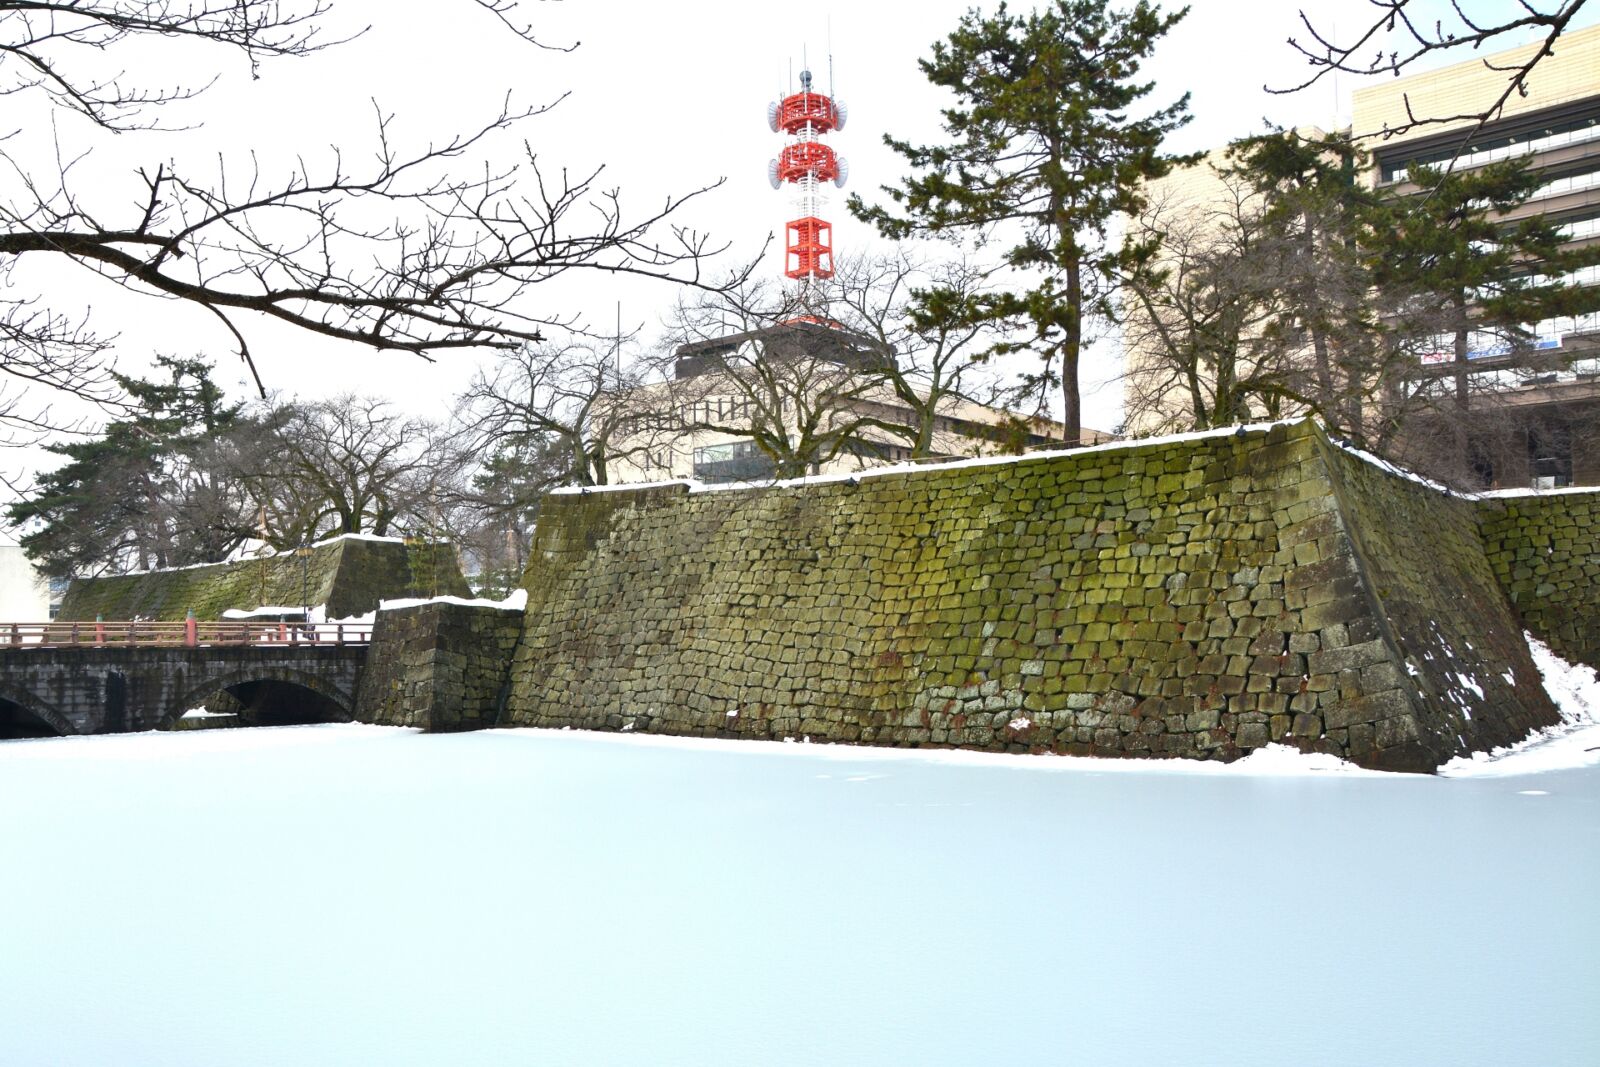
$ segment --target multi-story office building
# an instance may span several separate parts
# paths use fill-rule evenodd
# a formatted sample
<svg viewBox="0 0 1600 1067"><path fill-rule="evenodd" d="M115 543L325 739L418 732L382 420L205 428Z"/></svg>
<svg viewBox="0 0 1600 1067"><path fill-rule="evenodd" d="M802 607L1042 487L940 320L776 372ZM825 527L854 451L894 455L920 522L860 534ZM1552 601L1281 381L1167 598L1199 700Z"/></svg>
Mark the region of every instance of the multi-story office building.
<svg viewBox="0 0 1600 1067"><path fill-rule="evenodd" d="M1375 83L1353 94L1352 128L1371 158L1365 181L1401 196L1415 191L1406 180L1411 163L1467 170L1510 158L1526 158L1545 180L1531 199L1505 217L1507 222L1540 214L1560 225L1571 247L1600 243L1600 30L1599 26L1568 32L1533 70L1525 94L1513 94L1498 117L1477 131L1474 119L1419 125L1397 135L1385 135L1415 117L1468 115L1486 110L1507 85L1506 68L1532 55L1536 44L1468 60L1441 69ZM1487 337L1469 347L1471 388L1496 412L1495 433L1473 443L1472 469L1486 486L1600 484L1600 309L1528 325L1535 336L1533 359ZM1145 434L1182 426L1186 391L1161 377L1156 362L1134 342L1125 346L1131 432ZM1228 192L1217 172L1221 151L1148 187L1151 201L1168 205L1168 218L1187 212L1196 218L1214 210ZM1453 377L1459 368L1447 344L1419 353L1416 382ZM1589 266L1566 280L1595 288L1600 308L1600 266ZM1421 418L1413 432L1428 433L1428 419Z"/></svg>
<svg viewBox="0 0 1600 1067"><path fill-rule="evenodd" d="M1364 144L1371 156L1370 181L1399 195L1417 192L1406 179L1412 163L1466 170L1513 158L1526 158L1545 180L1528 201L1504 217L1509 222L1539 214L1561 227L1570 245L1600 244L1600 25L1566 33L1532 71L1526 95L1513 93L1501 114L1475 133L1473 120L1418 127L1400 137L1369 136ZM1480 442L1473 462L1481 482L1494 486L1600 484L1600 309L1531 324L1537 361L1532 365L1488 336L1469 350L1474 389L1491 394L1503 417L1496 433ZM1359 89L1353 96L1352 123L1357 135L1397 127L1408 115L1443 116L1482 111L1505 87L1508 74L1496 70L1527 60L1539 45L1528 46ZM1421 373L1445 374L1453 357L1444 351L1423 355ZM1600 266L1588 266L1566 278L1572 283L1595 287L1600 305Z"/></svg>

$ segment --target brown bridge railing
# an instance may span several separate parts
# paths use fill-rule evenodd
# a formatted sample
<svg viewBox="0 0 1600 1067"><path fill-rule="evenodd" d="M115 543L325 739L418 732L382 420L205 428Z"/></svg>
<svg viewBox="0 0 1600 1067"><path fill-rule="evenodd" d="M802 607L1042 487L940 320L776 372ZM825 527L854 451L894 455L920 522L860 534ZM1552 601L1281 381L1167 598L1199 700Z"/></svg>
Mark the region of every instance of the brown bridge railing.
<svg viewBox="0 0 1600 1067"><path fill-rule="evenodd" d="M123 621L23 623L0 624L0 648L191 647L287 645L324 646L353 646L370 644L372 624L217 621L190 620L183 622Z"/></svg>

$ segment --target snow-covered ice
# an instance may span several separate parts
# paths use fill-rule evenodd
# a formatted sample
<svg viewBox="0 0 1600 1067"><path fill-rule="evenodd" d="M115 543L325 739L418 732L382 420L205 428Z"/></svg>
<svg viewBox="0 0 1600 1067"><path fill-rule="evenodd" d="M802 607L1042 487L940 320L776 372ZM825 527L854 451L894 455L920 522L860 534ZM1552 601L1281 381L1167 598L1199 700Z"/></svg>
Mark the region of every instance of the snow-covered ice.
<svg viewBox="0 0 1600 1067"><path fill-rule="evenodd" d="M25 1065L538 1064L1592 1064L1600 1054L1600 909L1595 908L1600 771L1567 753L1564 770L1451 778L1381 775L1278 748L1226 767L525 730L430 736L368 726L316 726L8 742L0 747L8 917L0 926L0 1063Z"/></svg>
<svg viewBox="0 0 1600 1067"><path fill-rule="evenodd" d="M822 1064L1589 1065L1600 1061L1600 679L1533 646L1564 723L1512 749L1449 764L1440 776L1388 775L1272 746L1234 764L1085 759L533 730L444 735L349 725L140 734L0 743L0 841L8 904L0 929L0 1064L141 1067L385 1064Z"/></svg>

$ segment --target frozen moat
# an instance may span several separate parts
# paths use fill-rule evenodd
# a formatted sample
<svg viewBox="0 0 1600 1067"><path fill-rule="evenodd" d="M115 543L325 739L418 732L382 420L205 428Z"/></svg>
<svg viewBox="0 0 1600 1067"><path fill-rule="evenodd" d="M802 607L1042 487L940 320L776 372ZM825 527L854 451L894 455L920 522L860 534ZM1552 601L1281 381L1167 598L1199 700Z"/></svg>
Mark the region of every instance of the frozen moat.
<svg viewBox="0 0 1600 1067"><path fill-rule="evenodd" d="M0 746L1 841L9 904L0 932L0 1062L19 1065L518 1064L1592 1064L1600 1057L1600 751L1600 729L1580 730L1502 761L1455 769L1462 777L1391 776L1271 753L1231 767L911 752L532 731L426 736L395 729L335 725L9 742Z"/></svg>

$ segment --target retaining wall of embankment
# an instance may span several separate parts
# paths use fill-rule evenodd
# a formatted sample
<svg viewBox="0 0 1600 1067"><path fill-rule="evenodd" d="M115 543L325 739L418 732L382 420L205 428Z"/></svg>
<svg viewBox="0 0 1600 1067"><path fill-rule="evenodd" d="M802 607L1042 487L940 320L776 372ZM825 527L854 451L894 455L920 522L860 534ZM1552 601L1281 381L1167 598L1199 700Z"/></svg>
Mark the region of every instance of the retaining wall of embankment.
<svg viewBox="0 0 1600 1067"><path fill-rule="evenodd" d="M1519 634L1542 617L1505 592L1510 536L1480 536L1484 505L1438 491L1349 456L1309 421L1234 432L798 485L697 492L684 485L549 496L543 505L524 583L530 594L503 719L510 724L1108 755L1233 758L1272 742L1338 754L1367 766L1427 771L1453 756L1512 742L1557 719ZM1549 616L1577 648L1593 635L1593 584L1582 564L1547 564L1573 583L1570 615ZM1577 537L1552 552L1578 553Z"/></svg>
<svg viewBox="0 0 1600 1067"><path fill-rule="evenodd" d="M191 610L199 619L220 619L228 609L250 610L275 605L325 606L327 618L346 618L374 611L381 599L471 595L451 545L352 535L330 539L299 551L240 561L73 580L65 594L58 619L84 621L96 619L182 621Z"/></svg>

